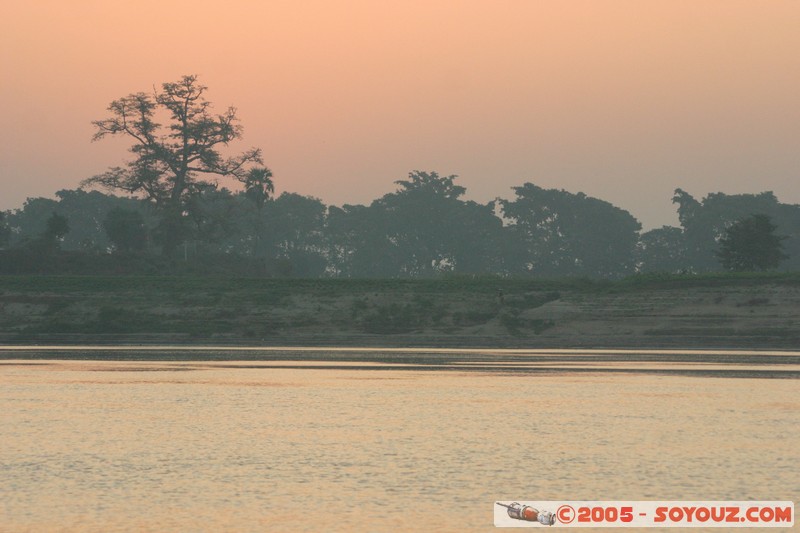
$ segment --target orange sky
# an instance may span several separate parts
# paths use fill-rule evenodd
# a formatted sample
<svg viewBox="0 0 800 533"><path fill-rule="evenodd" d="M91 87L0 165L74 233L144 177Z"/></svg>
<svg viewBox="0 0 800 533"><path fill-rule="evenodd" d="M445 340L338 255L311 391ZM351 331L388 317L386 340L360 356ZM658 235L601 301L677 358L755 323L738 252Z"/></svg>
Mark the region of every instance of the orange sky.
<svg viewBox="0 0 800 533"><path fill-rule="evenodd" d="M394 189L393 182L415 169L458 174L470 197L482 201L513 194L508 188L526 181L600 197L629 210L648 227L677 223L670 197L675 186L696 194L774 191L783 202L800 202L800 1L614 0L372 1L210 1L6 0L0 18L0 167L0 209L19 207L27 196L48 196L123 160L127 144L117 140L91 143L91 120L103 118L110 100L197 72L219 109L235 104L245 129L239 148L261 146L279 189L313 195L333 204L367 202Z"/></svg>

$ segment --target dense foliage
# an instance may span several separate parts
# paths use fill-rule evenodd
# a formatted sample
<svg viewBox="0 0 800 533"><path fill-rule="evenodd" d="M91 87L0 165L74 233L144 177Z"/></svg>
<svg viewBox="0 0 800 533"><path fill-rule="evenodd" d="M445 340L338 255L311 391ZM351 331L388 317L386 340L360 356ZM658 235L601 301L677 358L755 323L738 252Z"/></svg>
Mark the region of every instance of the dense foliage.
<svg viewBox="0 0 800 533"><path fill-rule="evenodd" d="M717 255L724 268L731 271L762 271L776 268L786 257L782 251L782 240L786 238L775 234L777 226L771 223L769 216L756 214L735 222L729 227L720 242L720 248Z"/></svg>
<svg viewBox="0 0 800 533"><path fill-rule="evenodd" d="M613 279L644 272L703 273L723 270L800 269L800 206L779 203L771 192L754 195L711 194L699 201L678 188L675 195L681 225L640 232L640 224L630 213L600 199L561 190L547 190L530 183L514 188L515 197L482 204L463 199L466 189L456 184L457 177L417 171L396 183L398 189L366 205L327 206L317 199L288 192L272 198L270 184L259 178L239 192L210 186L186 199L182 216L182 236L173 254L164 253L162 212L146 201L83 190L59 190L55 199L31 198L21 208L3 213L0 219L0 273L46 272L83 274L182 273L283 277L393 278L427 278L444 275L479 274L549 278L568 276ZM768 243L770 234L781 247L776 255L750 246L750 263L726 263L727 247L737 243L737 232L744 220L765 220L773 230L748 242Z"/></svg>

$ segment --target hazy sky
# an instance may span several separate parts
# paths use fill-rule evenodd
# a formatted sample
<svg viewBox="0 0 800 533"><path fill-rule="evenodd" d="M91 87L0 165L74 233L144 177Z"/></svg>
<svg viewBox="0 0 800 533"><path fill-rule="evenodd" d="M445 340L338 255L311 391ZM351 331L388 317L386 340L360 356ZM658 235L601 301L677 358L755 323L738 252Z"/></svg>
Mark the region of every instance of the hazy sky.
<svg viewBox="0 0 800 533"><path fill-rule="evenodd" d="M20 206L28 196L49 196L127 158L125 142L114 140L91 143L91 120L104 118L109 101L196 72L219 110L236 105L244 128L244 138L235 148L261 147L279 189L312 195L332 204L365 203L395 189L393 183L415 169L458 175L470 198L482 201L513 194L509 187L525 182L598 196L630 211L648 228L677 222L670 196L678 186L699 197L717 191L733 193L773 190L781 201L800 204L800 2L763 0L585 0L388 1L106 0L5 0L0 15L0 210Z"/></svg>

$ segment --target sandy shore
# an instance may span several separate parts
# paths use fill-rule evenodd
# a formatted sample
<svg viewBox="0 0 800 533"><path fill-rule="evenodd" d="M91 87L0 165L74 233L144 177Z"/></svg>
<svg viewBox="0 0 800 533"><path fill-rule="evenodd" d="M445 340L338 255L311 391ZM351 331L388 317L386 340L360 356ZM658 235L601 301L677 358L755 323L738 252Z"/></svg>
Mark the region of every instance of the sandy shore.
<svg viewBox="0 0 800 533"><path fill-rule="evenodd" d="M0 278L0 343L25 345L48 344L88 344L272 346L459 347L524 348L708 348L791 349L800 346L800 286L791 279L724 280L702 285L694 280L638 284L609 284L476 280L404 282L397 281L145 279L141 278Z"/></svg>

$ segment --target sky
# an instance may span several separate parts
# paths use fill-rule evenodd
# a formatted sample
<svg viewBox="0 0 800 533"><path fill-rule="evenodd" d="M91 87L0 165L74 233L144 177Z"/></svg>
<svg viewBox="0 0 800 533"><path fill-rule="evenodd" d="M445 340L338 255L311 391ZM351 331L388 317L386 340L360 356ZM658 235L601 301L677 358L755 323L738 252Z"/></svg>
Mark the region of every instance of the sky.
<svg viewBox="0 0 800 533"><path fill-rule="evenodd" d="M514 196L511 187L528 182L598 197L630 211L647 228L678 224L671 196L678 186L699 198L711 192L742 193L772 190L782 202L800 204L800 2L793 0L405 0L399 1L231 0L72 0L4 0L0 16L0 209L19 208L28 197L49 196L126 160L128 143L118 138L92 143L92 120L103 119L112 100L196 73L209 88L208 97L219 111L235 105L245 133L230 153L260 146L278 190L314 196L329 204L366 203L396 189L395 183L414 169L457 175L469 198L481 202Z"/></svg>

